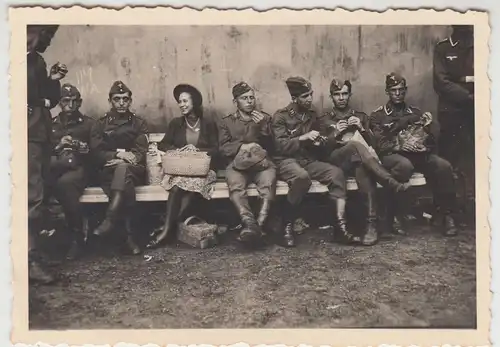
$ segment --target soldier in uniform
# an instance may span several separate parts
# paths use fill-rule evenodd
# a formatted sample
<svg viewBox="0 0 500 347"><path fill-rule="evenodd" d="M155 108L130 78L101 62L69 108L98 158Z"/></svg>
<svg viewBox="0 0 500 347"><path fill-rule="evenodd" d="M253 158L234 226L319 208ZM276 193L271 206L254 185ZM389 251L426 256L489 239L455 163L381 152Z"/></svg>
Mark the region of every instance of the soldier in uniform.
<svg viewBox="0 0 500 347"><path fill-rule="evenodd" d="M78 89L70 84L64 84L61 89L61 98L60 102L61 112L53 119L52 140L53 149L49 179L49 189L61 204L66 218L66 223L72 239L72 243L67 255L68 259L74 259L80 255L83 247L83 239L81 207L79 200L87 184L90 166L89 157L88 158L91 129L95 121L90 117L83 115L79 110L82 103L81 95Z"/></svg>
<svg viewBox="0 0 500 347"><path fill-rule="evenodd" d="M232 92L234 102L237 108L236 112L223 117L220 127L220 151L226 162L226 179L230 194L230 198L239 213L243 227L240 236L241 241L255 240L262 235L262 229L268 216L272 201L274 200L276 188L276 169L269 157L268 152L271 148L270 124L271 116L256 110L255 92L246 82L240 82L233 87ZM247 185L251 182L255 183L259 192L261 203L257 221L250 207L246 191Z"/></svg>
<svg viewBox="0 0 500 347"><path fill-rule="evenodd" d="M453 216L455 212L456 196L452 167L450 163L434 153L439 135L439 125L435 119L422 125L426 135L425 146L422 148L407 141L398 148L398 136L411 125L421 122L423 118L423 113L420 109L405 102L407 89L406 78L396 73L391 73L386 76L386 92L390 99L385 105L378 108L370 115L370 125L377 142L377 149L383 165L388 169L395 178L402 182L408 181L415 170L423 173L434 194L434 202L446 236L454 236L457 232ZM388 201L388 221L392 223L395 216L400 216L399 221L403 221L405 196L401 193L392 196L389 191ZM404 233L403 226L399 225L392 225L393 232Z"/></svg>
<svg viewBox="0 0 500 347"><path fill-rule="evenodd" d="M346 175L354 173L360 191L364 196L367 207L367 216L365 233L361 241L363 245L374 245L378 240L376 198L376 182L395 191L403 191L409 188L409 184L403 184L394 179L391 175L379 162L375 153L370 153L369 149L373 144L373 135L369 127L368 117L364 112L356 111L350 107L349 102L352 92L352 86L349 80L341 81L334 78L330 85L330 96L334 105L332 110L325 112L319 119L321 133L328 137L328 144L325 156L326 161L342 169ZM365 144L351 140L357 133L362 136Z"/></svg>
<svg viewBox="0 0 500 347"><path fill-rule="evenodd" d="M60 97L60 80L65 77L67 70L66 66L58 63L51 67L49 75L47 72L47 66L42 54L49 46L58 26L28 25L27 32L27 107L28 129L28 223L29 233L28 239L29 279L47 284L55 280L54 276L44 269L43 261L36 249L36 237L43 227L44 201L46 180L49 168L51 153L51 117L50 110L58 104Z"/></svg>
<svg viewBox="0 0 500 347"><path fill-rule="evenodd" d="M328 196L335 208L335 225L337 233L331 235L331 242L339 236L338 241L355 242L359 241L348 231L345 218L346 194L346 182L342 169L318 160L319 156L318 149L320 142L319 128L314 128L317 123L317 113L311 109L313 97L313 93L310 82L301 77L291 77L285 80L293 101L284 108L280 109L273 115L271 127L275 143L274 156L279 178L287 182L289 186L289 190L283 211L284 223L284 234L286 246L291 247L295 246L293 227L298 207L311 186L312 180L316 180L328 186L329 192Z"/></svg>
<svg viewBox="0 0 500 347"><path fill-rule="evenodd" d="M124 221L125 230L127 235L126 244L132 254L136 255L142 252L134 240L132 226L133 207L135 203L135 187L144 183L146 170L146 155L148 148L148 128L145 120L130 111L132 100L132 92L122 81L115 81L109 92L109 102L112 109L98 120L92 129L90 146L99 174L99 180L104 191L108 196L110 200L105 219L92 234L102 236L108 233L117 226L118 222Z"/></svg>
<svg viewBox="0 0 500 347"><path fill-rule="evenodd" d="M475 176L474 99L474 46L473 27L468 25L453 25L453 35L435 45L433 63L433 74L434 88L439 97L438 108L438 115L441 128L439 143L439 152L441 156L451 162L459 177L466 182L466 194L474 195Z"/></svg>

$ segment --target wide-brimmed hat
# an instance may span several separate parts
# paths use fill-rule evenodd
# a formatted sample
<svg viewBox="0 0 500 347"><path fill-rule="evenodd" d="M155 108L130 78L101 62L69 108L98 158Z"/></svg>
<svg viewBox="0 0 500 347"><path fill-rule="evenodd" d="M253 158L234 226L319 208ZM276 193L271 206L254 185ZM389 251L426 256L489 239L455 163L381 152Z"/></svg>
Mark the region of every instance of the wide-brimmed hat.
<svg viewBox="0 0 500 347"><path fill-rule="evenodd" d="M187 84L180 84L175 87L173 91L173 95L176 101L178 102L181 93L186 92L190 94L192 98L193 103L195 107L199 107L202 105L203 99L201 93L198 89L191 85Z"/></svg>

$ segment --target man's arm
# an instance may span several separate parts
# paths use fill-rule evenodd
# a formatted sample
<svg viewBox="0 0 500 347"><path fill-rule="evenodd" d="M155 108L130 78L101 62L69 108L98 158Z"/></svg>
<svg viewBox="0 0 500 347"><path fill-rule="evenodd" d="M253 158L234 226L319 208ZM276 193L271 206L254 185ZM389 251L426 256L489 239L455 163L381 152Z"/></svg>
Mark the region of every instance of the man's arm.
<svg viewBox="0 0 500 347"><path fill-rule="evenodd" d="M271 129L274 139L275 147L278 153L283 154L281 155L291 156L300 150L301 146L300 141L298 136L292 138L288 133L285 120L286 114L278 111L273 117L271 125Z"/></svg>
<svg viewBox="0 0 500 347"><path fill-rule="evenodd" d="M145 162L145 160L149 145L148 136L148 129L147 122L141 118L137 118L139 129L139 133L135 140L134 146L129 150L136 156L137 163L141 163Z"/></svg>
<svg viewBox="0 0 500 347"><path fill-rule="evenodd" d="M437 44L434 49L433 66L433 83L436 93L440 96L445 98L449 101L459 104L467 104L473 101L473 97L466 88L451 79L451 77L446 68L445 61L445 56Z"/></svg>
<svg viewBox="0 0 500 347"><path fill-rule="evenodd" d="M101 167L107 162L112 159L116 158L116 150L111 151L105 148L104 133L103 122L98 121L92 126L89 145L91 154L95 161L96 165L101 166Z"/></svg>

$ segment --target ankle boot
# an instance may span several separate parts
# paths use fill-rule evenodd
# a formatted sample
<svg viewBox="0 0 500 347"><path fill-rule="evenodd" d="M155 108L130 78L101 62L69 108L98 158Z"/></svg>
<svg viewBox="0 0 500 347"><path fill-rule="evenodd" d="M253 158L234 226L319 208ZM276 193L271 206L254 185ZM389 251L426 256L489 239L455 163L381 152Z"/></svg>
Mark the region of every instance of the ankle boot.
<svg viewBox="0 0 500 347"><path fill-rule="evenodd" d="M370 246L374 245L378 242L377 221L377 215L376 206L375 193L369 193L366 197L367 213L366 226L365 233L361 241L363 245Z"/></svg>
<svg viewBox="0 0 500 347"><path fill-rule="evenodd" d="M135 243L134 238L134 234L132 226L132 218L128 215L125 219L125 231L127 236L126 241L126 245L128 249L129 252L133 255L137 255L141 253L141 250L139 246Z"/></svg>
<svg viewBox="0 0 500 347"><path fill-rule="evenodd" d="M72 240L71 245L66 256L67 261L68 260L75 260L81 257L84 251L85 244L84 237L82 230L79 228L71 228Z"/></svg>
<svg viewBox="0 0 500 347"><path fill-rule="evenodd" d="M411 185L409 182L401 183L394 178L392 176L376 159L370 158L363 164L374 176L377 182L383 186L390 189L395 192L403 192L407 190Z"/></svg>
<svg viewBox="0 0 500 347"><path fill-rule="evenodd" d="M174 187L170 190L168 200L166 204L166 212L164 226L162 231L152 240L147 244L146 248L151 249L158 248L169 240L175 239L177 225L180 209L181 211L181 206L183 191L177 187Z"/></svg>
<svg viewBox="0 0 500 347"><path fill-rule="evenodd" d="M296 245L294 228L294 224L296 216L297 207L291 204L287 200L283 205L283 211L282 213L284 225L283 235L285 247L295 247Z"/></svg>
<svg viewBox="0 0 500 347"><path fill-rule="evenodd" d="M243 228L241 231L238 240L245 242L254 242L258 240L262 236L262 232L260 227L254 217L252 213L240 213Z"/></svg>
<svg viewBox="0 0 500 347"><path fill-rule="evenodd" d="M123 195L123 191L112 191L111 196L110 203L107 210L105 220L99 225L97 229L94 230L93 234L96 236L103 236L110 233L113 229L115 227L116 223L119 218L119 214L124 201Z"/></svg>
<svg viewBox="0 0 500 347"><path fill-rule="evenodd" d="M346 217L345 218L346 212L346 200L342 198L339 198L335 200L335 224L334 240L331 241L348 244L355 243L360 243L360 238L355 236L348 231Z"/></svg>
<svg viewBox="0 0 500 347"><path fill-rule="evenodd" d="M456 209L456 197L454 194L442 195L444 196L436 195L436 208L438 216L440 216L440 222L444 236L452 237L458 235L458 229L454 220L453 215Z"/></svg>

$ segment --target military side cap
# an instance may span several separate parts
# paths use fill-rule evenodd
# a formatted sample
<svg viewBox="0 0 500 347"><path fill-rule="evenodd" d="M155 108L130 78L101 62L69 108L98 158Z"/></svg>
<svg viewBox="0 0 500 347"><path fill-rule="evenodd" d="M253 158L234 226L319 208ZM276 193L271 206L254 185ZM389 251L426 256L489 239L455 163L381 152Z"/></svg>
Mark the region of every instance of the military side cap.
<svg viewBox="0 0 500 347"><path fill-rule="evenodd" d="M331 80L330 87L330 93L341 90L345 84L346 85L347 85L349 89L350 92L351 88L351 84L349 80L342 80L335 78Z"/></svg>
<svg viewBox="0 0 500 347"><path fill-rule="evenodd" d="M310 82L303 78L298 76L293 76L295 77L291 77L286 80L286 84L292 97L297 97L303 94L307 93L311 91L312 86Z"/></svg>
<svg viewBox="0 0 500 347"><path fill-rule="evenodd" d="M233 98L236 98L254 89L247 83L245 82L241 82L232 87L232 92Z"/></svg>
<svg viewBox="0 0 500 347"><path fill-rule="evenodd" d="M131 95L132 95L132 91L121 81L115 81L111 87L109 93L109 95L117 94L128 93Z"/></svg>
<svg viewBox="0 0 500 347"><path fill-rule="evenodd" d="M61 98L66 97L71 97L75 96L79 99L81 98L81 94L79 90L74 86L72 84L66 83L61 87Z"/></svg>
<svg viewBox="0 0 500 347"><path fill-rule="evenodd" d="M386 84L386 88L391 88L403 82L406 87L406 79L401 75L398 73L392 72L388 74L387 73L385 84Z"/></svg>

